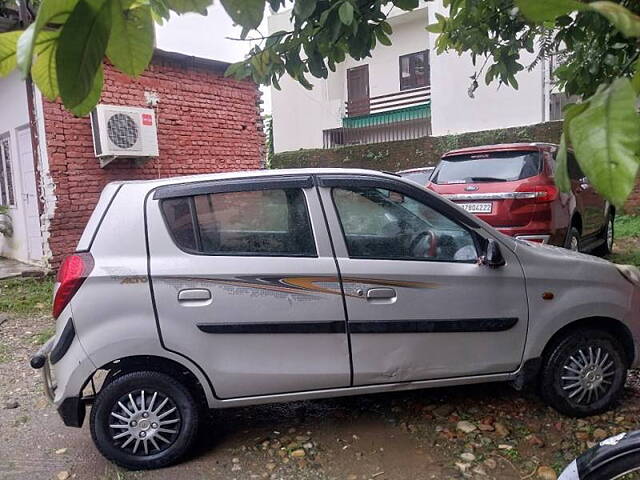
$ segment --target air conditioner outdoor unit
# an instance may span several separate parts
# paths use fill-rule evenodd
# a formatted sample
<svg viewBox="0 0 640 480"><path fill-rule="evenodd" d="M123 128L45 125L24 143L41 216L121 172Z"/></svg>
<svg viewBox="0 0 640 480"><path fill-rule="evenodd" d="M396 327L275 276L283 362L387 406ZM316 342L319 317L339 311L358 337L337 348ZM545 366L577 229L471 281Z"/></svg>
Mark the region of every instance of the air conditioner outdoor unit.
<svg viewBox="0 0 640 480"><path fill-rule="evenodd" d="M91 121L95 154L100 160L101 168L117 157L133 158L158 156L157 130L154 110L144 108L98 104L91 114Z"/></svg>

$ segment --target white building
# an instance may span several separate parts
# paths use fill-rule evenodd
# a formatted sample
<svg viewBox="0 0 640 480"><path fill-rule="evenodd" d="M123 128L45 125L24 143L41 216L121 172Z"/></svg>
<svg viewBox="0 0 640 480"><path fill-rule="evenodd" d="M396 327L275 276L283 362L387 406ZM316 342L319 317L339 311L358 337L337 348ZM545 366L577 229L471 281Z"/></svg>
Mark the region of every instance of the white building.
<svg viewBox="0 0 640 480"><path fill-rule="evenodd" d="M419 8L410 12L393 9L388 20L393 28L392 45L388 47L378 44L370 57L357 62L349 57L325 79L310 79L315 86L310 92L286 75L280 80L281 90L272 89L272 105L274 148L276 152L343 145L415 138L428 135L441 135L533 124L559 118L558 98L550 93L547 62L541 62L531 71L523 71L518 74L519 90L493 84L486 86L482 77L473 99L467 94L475 69L468 54L459 56L455 53L435 54L434 47L436 35L428 33L424 28L430 23L435 23L435 13L448 14L440 0L421 3ZM269 34L290 28L290 12L286 11L268 17ZM526 65L534 59L534 55L523 52L523 60Z"/></svg>

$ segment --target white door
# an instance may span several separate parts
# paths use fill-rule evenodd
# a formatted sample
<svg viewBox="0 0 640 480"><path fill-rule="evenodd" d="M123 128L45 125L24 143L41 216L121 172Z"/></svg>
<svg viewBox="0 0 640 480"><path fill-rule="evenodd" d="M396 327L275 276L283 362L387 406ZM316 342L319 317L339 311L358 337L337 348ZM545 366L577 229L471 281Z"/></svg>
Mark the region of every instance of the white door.
<svg viewBox="0 0 640 480"><path fill-rule="evenodd" d="M22 194L21 203L24 214L27 236L28 256L29 260L35 261L39 261L43 256L38 205L38 200L35 176L35 172L30 131L27 126L16 131L20 170L21 174Z"/></svg>

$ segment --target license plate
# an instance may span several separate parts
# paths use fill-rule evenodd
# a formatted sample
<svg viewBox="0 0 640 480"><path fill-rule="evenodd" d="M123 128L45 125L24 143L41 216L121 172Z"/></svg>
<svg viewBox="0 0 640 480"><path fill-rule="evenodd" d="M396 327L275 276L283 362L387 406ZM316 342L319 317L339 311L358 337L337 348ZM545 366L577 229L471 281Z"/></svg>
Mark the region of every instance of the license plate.
<svg viewBox="0 0 640 480"><path fill-rule="evenodd" d="M487 214L492 212L492 202L483 202L481 203L460 203L459 205L469 213L480 214Z"/></svg>

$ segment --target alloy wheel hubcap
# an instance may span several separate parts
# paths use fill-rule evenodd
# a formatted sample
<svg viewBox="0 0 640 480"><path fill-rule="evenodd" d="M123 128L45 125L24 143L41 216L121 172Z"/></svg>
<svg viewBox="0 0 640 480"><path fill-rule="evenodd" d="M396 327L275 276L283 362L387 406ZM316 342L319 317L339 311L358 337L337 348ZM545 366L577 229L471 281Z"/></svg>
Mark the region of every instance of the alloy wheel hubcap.
<svg viewBox="0 0 640 480"><path fill-rule="evenodd" d="M134 455L145 455L154 454L166 449L174 443L180 430L181 422L179 411L171 398L157 391L149 392L142 390L137 390L120 398L113 407L110 413L110 428L113 441L116 445Z"/></svg>
<svg viewBox="0 0 640 480"><path fill-rule="evenodd" d="M563 368L561 379L562 389L568 394L568 398L578 404L588 405L598 400L609 391L612 383L611 377L615 375L614 361L610 359L609 353L600 347L591 347L579 349L575 354L570 356Z"/></svg>

